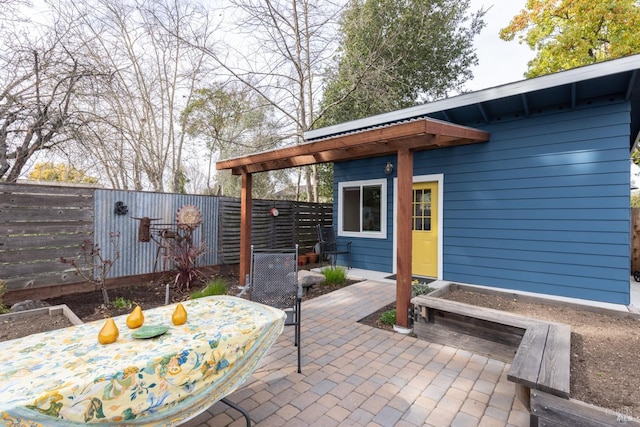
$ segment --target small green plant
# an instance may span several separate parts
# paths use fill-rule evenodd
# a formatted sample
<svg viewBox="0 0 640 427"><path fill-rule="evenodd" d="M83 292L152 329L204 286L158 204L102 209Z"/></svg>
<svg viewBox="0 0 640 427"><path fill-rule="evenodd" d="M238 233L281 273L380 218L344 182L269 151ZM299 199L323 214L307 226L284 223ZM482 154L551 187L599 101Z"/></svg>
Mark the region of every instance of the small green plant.
<svg viewBox="0 0 640 427"><path fill-rule="evenodd" d="M380 317L380 321L385 324L391 325L391 326L395 325L396 321L396 309L391 309L393 310L385 311Z"/></svg>
<svg viewBox="0 0 640 427"><path fill-rule="evenodd" d="M434 290L434 289L429 287L427 284L422 283L418 283L416 284L412 284L412 298L421 295L427 294Z"/></svg>
<svg viewBox="0 0 640 427"><path fill-rule="evenodd" d="M132 301L123 297L116 297L112 303L111 304L114 308L119 309L132 308L134 304Z"/></svg>
<svg viewBox="0 0 640 427"><path fill-rule="evenodd" d="M204 289L195 291L190 294L190 299L195 299L209 296L218 295L225 295L227 291L227 285L225 281L221 278L217 278L209 281Z"/></svg>
<svg viewBox="0 0 640 427"><path fill-rule="evenodd" d="M10 311L9 308L5 307L3 303L2 297L6 292L6 283L5 281L0 279L0 314L7 313Z"/></svg>
<svg viewBox="0 0 640 427"><path fill-rule="evenodd" d="M325 284L343 284L346 282L347 278L346 268L342 267L332 267L328 268L322 269L322 273L325 277Z"/></svg>

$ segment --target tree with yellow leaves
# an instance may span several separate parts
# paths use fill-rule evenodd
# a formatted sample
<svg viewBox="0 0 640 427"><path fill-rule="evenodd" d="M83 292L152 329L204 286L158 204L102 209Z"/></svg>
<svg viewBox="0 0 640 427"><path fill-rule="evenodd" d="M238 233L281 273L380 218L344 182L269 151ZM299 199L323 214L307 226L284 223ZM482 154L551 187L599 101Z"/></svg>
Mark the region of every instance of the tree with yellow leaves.
<svg viewBox="0 0 640 427"><path fill-rule="evenodd" d="M90 184L95 184L99 181L96 178L89 176L84 172L75 168L75 167L61 163L56 165L52 162L42 162L36 164L28 176L29 179L34 180L51 181L77 183Z"/></svg>
<svg viewBox="0 0 640 427"><path fill-rule="evenodd" d="M528 0L524 9L512 19L508 26L500 30L500 37L506 41L511 41L518 35L520 43L526 43L532 50L537 51L537 56L529 62L525 77L530 78L607 60L640 53L640 6L636 0Z"/></svg>

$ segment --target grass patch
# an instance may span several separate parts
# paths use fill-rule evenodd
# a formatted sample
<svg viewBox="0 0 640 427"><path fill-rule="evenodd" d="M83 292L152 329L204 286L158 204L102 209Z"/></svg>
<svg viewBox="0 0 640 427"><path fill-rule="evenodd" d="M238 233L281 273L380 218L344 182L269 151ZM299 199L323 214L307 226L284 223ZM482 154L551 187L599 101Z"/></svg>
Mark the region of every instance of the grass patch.
<svg viewBox="0 0 640 427"><path fill-rule="evenodd" d="M209 281L206 285L204 289L195 291L190 294L190 299L194 299L211 296L218 295L225 295L227 292L227 285L225 281L221 278L217 278Z"/></svg>
<svg viewBox="0 0 640 427"><path fill-rule="evenodd" d="M134 303L130 300L123 297L116 297L114 301L111 304L114 308L119 309L131 308L132 307Z"/></svg>
<svg viewBox="0 0 640 427"><path fill-rule="evenodd" d="M342 284L346 283L347 279L346 267L330 267L322 269L322 273L325 277L325 284Z"/></svg>
<svg viewBox="0 0 640 427"><path fill-rule="evenodd" d="M388 325L393 326L396 324L396 315L397 317L396 309L392 309L384 312L380 316L380 322ZM426 284L420 283L412 284L412 298L418 295L428 294L430 292L434 290Z"/></svg>
<svg viewBox="0 0 640 427"><path fill-rule="evenodd" d="M391 326L395 325L396 321L396 309L392 309L381 314L380 319L381 323L387 324Z"/></svg>

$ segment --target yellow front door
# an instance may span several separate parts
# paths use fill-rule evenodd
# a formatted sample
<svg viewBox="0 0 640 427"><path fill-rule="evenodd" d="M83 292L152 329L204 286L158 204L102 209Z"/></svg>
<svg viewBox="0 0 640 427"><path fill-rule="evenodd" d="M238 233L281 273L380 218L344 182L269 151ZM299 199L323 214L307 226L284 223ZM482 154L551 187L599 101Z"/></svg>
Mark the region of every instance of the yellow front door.
<svg viewBox="0 0 640 427"><path fill-rule="evenodd" d="M438 271L438 182L424 182L422 183L414 183L413 187L412 220L413 218L412 231L412 275L418 276L437 277Z"/></svg>

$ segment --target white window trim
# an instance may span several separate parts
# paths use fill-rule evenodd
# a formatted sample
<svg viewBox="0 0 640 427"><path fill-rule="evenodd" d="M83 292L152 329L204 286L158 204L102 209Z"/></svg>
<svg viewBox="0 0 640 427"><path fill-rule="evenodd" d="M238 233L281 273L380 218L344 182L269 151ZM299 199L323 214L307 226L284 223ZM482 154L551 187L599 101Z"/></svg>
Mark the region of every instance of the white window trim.
<svg viewBox="0 0 640 427"><path fill-rule="evenodd" d="M338 236L364 238L387 239L387 180L383 178L383 179L364 180L354 181L346 181L338 183ZM353 187L358 186L362 188L364 186L372 186L378 184L381 188L381 211L380 215L381 227L381 232L365 231L357 232L347 231L343 231L343 218L342 214L343 200L343 187ZM362 199L360 202L360 206L362 209ZM362 190L360 193L362 198Z"/></svg>

